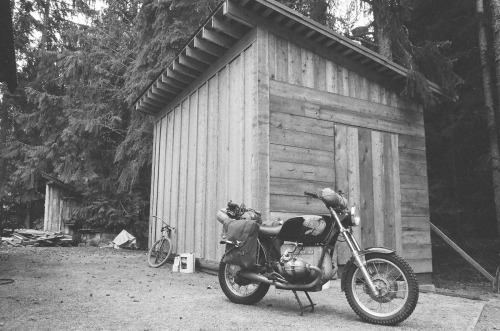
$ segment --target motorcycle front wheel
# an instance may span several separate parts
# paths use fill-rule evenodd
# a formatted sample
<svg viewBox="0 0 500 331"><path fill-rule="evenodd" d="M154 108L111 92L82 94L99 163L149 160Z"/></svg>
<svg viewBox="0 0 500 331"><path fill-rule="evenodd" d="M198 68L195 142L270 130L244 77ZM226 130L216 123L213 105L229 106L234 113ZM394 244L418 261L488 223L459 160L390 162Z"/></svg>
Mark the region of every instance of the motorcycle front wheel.
<svg viewBox="0 0 500 331"><path fill-rule="evenodd" d="M262 299L268 292L270 285L254 281L240 276L238 272L242 269L239 266L227 264L221 261L219 266L218 277L221 288L228 299L233 302L239 304L251 305L256 303Z"/></svg>
<svg viewBox="0 0 500 331"><path fill-rule="evenodd" d="M395 254L370 253L365 255L367 270L375 286L378 290L378 294L374 295L370 292L365 279L360 269L354 263L346 270L344 288L345 294L349 304L356 314L369 323L383 325L395 325L403 321L409 317L415 308L418 300L419 292L417 279L413 271L406 261Z"/></svg>

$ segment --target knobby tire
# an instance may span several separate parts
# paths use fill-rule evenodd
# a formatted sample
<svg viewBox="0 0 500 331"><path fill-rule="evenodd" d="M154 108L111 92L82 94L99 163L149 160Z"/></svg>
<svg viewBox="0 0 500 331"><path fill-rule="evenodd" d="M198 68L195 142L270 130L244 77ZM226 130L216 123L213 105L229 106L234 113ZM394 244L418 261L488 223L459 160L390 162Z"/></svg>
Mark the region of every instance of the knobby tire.
<svg viewBox="0 0 500 331"><path fill-rule="evenodd" d="M416 276L408 263L396 254L388 254L370 253L365 256L367 265L371 262L369 260L389 261L400 269L406 278L408 293L408 298L400 310L389 316L382 317L371 314L371 313L363 308L358 302L355 297L353 286L353 278L358 268L354 263L346 271L343 291L344 291L349 304L356 314L364 320L372 324L391 326L397 325L406 319L411 315L415 308L418 300L419 294L418 282Z"/></svg>
<svg viewBox="0 0 500 331"><path fill-rule="evenodd" d="M225 269L230 266L221 261L219 267L218 275L219 283L223 292L230 301L238 304L251 305L256 303L260 301L267 293L269 289L270 285L263 283L258 283L251 281L253 284L257 286L255 290L247 295L238 295L233 292L229 287L228 283L232 282L228 278L228 273Z"/></svg>

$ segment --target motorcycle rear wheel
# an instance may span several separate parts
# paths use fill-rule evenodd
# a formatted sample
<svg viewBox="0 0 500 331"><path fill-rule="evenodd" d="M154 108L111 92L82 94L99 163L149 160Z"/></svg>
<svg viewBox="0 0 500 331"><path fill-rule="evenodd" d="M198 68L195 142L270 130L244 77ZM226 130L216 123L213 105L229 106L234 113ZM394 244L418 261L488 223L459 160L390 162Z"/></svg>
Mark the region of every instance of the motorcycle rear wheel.
<svg viewBox="0 0 500 331"><path fill-rule="evenodd" d="M374 284L379 290L379 295L375 296L371 294L365 281L365 279L357 265L353 264L346 271L344 287L345 294L349 304L356 314L369 323L383 325L396 325L408 318L415 308L418 300L419 292L417 279L413 271L406 261L395 254L390 254L370 253L365 256L368 272Z"/></svg>
<svg viewBox="0 0 500 331"><path fill-rule="evenodd" d="M230 265L221 261L219 267L218 275L219 283L223 292L229 300L238 304L251 305L260 301L268 292L270 285L247 279L239 276L240 267L235 265Z"/></svg>

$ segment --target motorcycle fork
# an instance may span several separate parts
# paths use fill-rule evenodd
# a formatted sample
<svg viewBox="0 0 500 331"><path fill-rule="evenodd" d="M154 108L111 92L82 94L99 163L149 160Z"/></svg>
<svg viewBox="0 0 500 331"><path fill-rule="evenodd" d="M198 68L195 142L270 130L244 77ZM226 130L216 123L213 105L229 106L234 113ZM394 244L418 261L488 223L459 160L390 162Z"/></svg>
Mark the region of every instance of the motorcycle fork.
<svg viewBox="0 0 500 331"><path fill-rule="evenodd" d="M378 289L374 284L368 272L364 255L360 254L361 250L360 246L352 235L350 231L343 226L336 212L329 206L330 213L334 218L338 227L340 232L344 238L353 256L355 262L358 267L361 271L364 277L370 291L372 295L377 296L378 294Z"/></svg>

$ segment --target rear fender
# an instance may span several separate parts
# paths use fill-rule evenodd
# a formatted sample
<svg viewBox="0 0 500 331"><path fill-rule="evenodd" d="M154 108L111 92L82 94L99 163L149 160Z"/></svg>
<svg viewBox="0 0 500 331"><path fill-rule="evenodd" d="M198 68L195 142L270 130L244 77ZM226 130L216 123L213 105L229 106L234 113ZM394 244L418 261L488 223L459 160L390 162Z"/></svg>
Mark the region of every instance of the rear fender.
<svg viewBox="0 0 500 331"><path fill-rule="evenodd" d="M391 249L383 247L371 247L360 251L359 254L361 256L365 256L366 254L373 253L387 254L387 255L395 253L395 251ZM341 281L341 290L344 291L345 287L345 280L347 272L351 266L351 265L355 264L354 256L353 258L352 256L346 264L343 271Z"/></svg>

